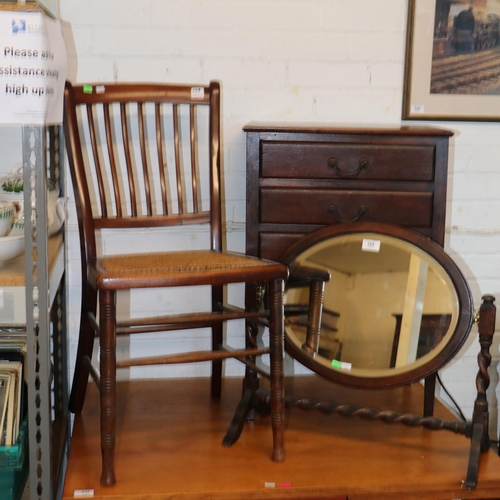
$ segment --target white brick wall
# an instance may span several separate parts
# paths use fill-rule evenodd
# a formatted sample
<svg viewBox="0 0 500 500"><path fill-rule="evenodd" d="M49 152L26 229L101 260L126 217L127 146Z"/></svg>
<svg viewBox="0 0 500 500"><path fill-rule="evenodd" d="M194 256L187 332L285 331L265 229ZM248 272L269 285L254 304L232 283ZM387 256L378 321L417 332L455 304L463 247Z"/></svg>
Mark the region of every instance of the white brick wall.
<svg viewBox="0 0 500 500"><path fill-rule="evenodd" d="M227 217L234 232L229 234L230 246L238 250L244 249L245 191L245 138L241 128L248 121L261 119L276 120L344 122L370 124L400 124L405 50L407 0L269 0L261 1L239 0L119 0L60 0L69 57L69 78L76 82L125 80L138 81L207 82L213 77L223 82L223 118ZM484 292L500 295L500 203L498 195L500 183L499 125L495 123L466 123L440 122L433 125L454 129L450 159L450 166L446 247L468 279L477 307ZM442 377L459 403L469 414L473 402L477 347L475 327L461 355L443 371ZM77 327L78 295L78 273L75 228L72 220L70 242L70 311L73 337ZM492 391L498 388L499 339L494 345ZM175 374L185 375L187 371L180 368ZM494 422L498 416L493 408Z"/></svg>

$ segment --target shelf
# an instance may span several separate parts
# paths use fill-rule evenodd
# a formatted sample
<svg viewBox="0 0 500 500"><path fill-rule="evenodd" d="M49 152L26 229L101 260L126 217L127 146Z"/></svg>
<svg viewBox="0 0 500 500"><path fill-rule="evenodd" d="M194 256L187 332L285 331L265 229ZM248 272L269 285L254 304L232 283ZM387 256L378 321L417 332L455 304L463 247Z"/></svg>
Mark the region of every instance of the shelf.
<svg viewBox="0 0 500 500"><path fill-rule="evenodd" d="M44 10L35 2L29 1L25 3L9 2L0 2L0 11L5 11L26 12L40 12Z"/></svg>
<svg viewBox="0 0 500 500"><path fill-rule="evenodd" d="M25 258L24 255L3 263L0 267L0 295L3 305L0 309L0 326L24 326L26 322L25 276ZM63 237L62 233L59 233L49 239L48 247L49 287L50 291L51 307L56 294L57 288L62 278L64 271L64 254Z"/></svg>
<svg viewBox="0 0 500 500"><path fill-rule="evenodd" d="M0 265L0 287L17 286L25 286L25 260L24 255L6 262ZM49 259L48 263L51 276L55 273L54 278L60 280L61 276L60 261L63 256L61 253L63 249L63 235L58 233L48 240L48 245Z"/></svg>

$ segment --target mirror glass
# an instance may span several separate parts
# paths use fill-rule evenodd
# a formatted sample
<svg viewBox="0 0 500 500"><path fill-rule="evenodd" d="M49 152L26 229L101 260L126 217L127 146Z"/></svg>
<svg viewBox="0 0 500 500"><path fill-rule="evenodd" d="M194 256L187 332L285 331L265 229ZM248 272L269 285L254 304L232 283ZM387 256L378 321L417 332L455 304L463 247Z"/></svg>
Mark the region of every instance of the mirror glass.
<svg viewBox="0 0 500 500"><path fill-rule="evenodd" d="M305 249L289 263L291 276L287 284L285 296L285 332L287 343L292 345L294 353L300 351L324 367L359 377L387 377L425 364L441 352L455 332L459 315L459 300L454 284L440 263L424 251L407 241L384 234L363 232L336 236L318 242ZM324 301L319 322L319 340L314 338L314 329L307 325L314 319L313 309L319 304L311 286L314 281L324 287Z"/></svg>

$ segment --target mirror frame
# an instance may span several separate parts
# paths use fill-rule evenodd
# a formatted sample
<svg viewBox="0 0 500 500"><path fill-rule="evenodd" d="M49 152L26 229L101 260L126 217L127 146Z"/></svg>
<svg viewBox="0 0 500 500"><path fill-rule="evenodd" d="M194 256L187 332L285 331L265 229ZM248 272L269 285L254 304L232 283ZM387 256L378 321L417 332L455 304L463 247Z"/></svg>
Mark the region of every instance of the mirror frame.
<svg viewBox="0 0 500 500"><path fill-rule="evenodd" d="M293 341L288 338L287 329L285 325L285 349L292 357L317 374L338 383L349 386L367 388L386 388L399 386L422 380L439 370L455 356L467 339L474 321L474 311L471 293L466 280L457 266L440 245L424 235L410 229L386 223L368 222L355 222L323 227L303 236L283 253L279 260L283 263L289 265L302 253L314 245L328 239L348 235L365 233L378 234L395 238L415 246L435 260L444 270L449 277L456 291L458 303L458 316L456 326L445 347L434 357L426 363L404 371L399 371L393 375L385 376L364 377L353 375L348 372L328 367L316 361L314 357L296 345Z"/></svg>

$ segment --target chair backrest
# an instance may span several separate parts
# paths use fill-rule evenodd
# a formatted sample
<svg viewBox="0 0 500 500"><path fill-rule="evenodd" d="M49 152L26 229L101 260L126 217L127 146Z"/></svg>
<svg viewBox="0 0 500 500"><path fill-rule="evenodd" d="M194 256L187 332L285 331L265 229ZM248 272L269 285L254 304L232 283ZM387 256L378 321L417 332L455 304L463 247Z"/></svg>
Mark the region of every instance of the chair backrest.
<svg viewBox="0 0 500 500"><path fill-rule="evenodd" d="M96 257L96 230L108 228L136 228L185 225L190 224L210 224L210 245L213 250L222 250L220 166L220 83L211 81L208 86L196 85L150 84L116 84L72 85L67 81L65 91L65 116L64 123L69 164L72 179L79 226L82 261Z"/></svg>

